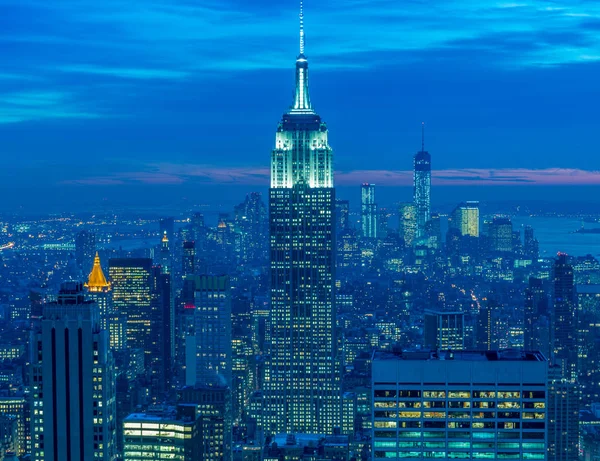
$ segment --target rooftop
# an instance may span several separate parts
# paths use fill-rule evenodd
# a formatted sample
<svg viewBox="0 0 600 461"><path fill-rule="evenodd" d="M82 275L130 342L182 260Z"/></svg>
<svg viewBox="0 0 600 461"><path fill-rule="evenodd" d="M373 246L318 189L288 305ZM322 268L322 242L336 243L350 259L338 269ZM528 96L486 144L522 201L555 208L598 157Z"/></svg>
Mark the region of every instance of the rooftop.
<svg viewBox="0 0 600 461"><path fill-rule="evenodd" d="M461 361L525 361L544 362L547 360L541 352L537 351L525 351L513 349L508 349L504 350L484 351L402 351L395 352L383 351L376 351L373 356L373 360L377 360L381 361L388 360L421 361L433 361L437 360L442 361L448 360Z"/></svg>

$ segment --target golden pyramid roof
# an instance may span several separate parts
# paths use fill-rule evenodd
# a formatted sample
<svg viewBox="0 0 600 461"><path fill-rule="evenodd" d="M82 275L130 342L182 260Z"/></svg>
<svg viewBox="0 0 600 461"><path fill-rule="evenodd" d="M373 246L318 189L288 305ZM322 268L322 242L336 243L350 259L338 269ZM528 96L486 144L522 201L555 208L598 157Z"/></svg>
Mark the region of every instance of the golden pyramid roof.
<svg viewBox="0 0 600 461"><path fill-rule="evenodd" d="M94 263L91 273L89 275L87 283L85 285L89 291L102 291L110 288L110 283L107 281L100 264L100 260L98 252L96 252Z"/></svg>

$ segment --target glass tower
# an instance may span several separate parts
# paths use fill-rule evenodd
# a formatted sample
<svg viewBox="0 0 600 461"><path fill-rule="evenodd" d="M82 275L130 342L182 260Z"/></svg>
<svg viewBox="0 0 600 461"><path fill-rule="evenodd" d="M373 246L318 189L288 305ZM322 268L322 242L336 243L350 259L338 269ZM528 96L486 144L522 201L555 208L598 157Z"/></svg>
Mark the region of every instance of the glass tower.
<svg viewBox="0 0 600 461"><path fill-rule="evenodd" d="M296 86L294 103L278 125L276 143L271 159L271 184L269 200L271 285L271 345L265 375L264 430L269 434L285 432L330 433L340 422L340 390L335 335L335 311L334 302L335 192L333 185L332 150L328 143L328 132L325 124L312 108L308 91L308 63L304 51L303 12L300 13L300 53L296 61Z"/></svg>
<svg viewBox="0 0 600 461"><path fill-rule="evenodd" d="M375 185L366 183L361 186L361 218L362 236L369 239L376 238L378 229L377 222L377 205L375 202Z"/></svg>
<svg viewBox="0 0 600 461"><path fill-rule="evenodd" d="M414 156L414 203L416 208L417 236L418 239L425 237L425 233L426 223L430 220L431 210L431 156L424 148L424 137L423 135L422 149Z"/></svg>

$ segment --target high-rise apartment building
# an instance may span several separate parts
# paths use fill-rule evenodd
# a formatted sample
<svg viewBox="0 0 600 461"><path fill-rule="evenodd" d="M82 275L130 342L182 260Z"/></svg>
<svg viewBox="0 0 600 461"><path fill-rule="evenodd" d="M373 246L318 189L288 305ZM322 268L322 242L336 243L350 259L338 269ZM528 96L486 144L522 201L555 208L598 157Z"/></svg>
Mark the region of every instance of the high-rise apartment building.
<svg viewBox="0 0 600 461"><path fill-rule="evenodd" d="M366 183L361 185L361 222L362 236L363 238L372 239L378 237L378 212L377 205L375 201L375 184L370 184Z"/></svg>
<svg viewBox="0 0 600 461"><path fill-rule="evenodd" d="M431 212L431 157L424 147L424 123L422 126L422 144L421 149L414 157L414 203L416 211L416 236L418 240L426 236L425 231L426 223L430 220Z"/></svg>
<svg viewBox="0 0 600 461"><path fill-rule="evenodd" d="M99 316L94 301L85 300L82 283L70 282L62 285L57 301L45 305L42 318L34 328L31 345L32 395L32 460L37 461L63 461L114 460L116 435L115 376L113 358L109 349L108 332L100 328Z"/></svg>
<svg viewBox="0 0 600 461"><path fill-rule="evenodd" d="M480 232L479 225L479 202L473 201L465 202L458 205L451 214L449 221L449 227L454 228L459 230L462 236L479 237Z"/></svg>
<svg viewBox="0 0 600 461"><path fill-rule="evenodd" d="M547 361L539 352L504 351L490 351L375 353L372 364L373 410L373 460L394 459L517 459L546 460L547 424Z"/></svg>
<svg viewBox="0 0 600 461"><path fill-rule="evenodd" d="M312 107L309 96L308 62L304 52L304 28L300 27L300 52L296 61L296 86L294 102L278 126L275 147L271 156L270 221L271 288L270 352L265 366L264 431L271 434L287 432L332 433L334 427L339 426L340 414L340 370L335 333L334 279L335 263L335 218L334 214L335 192L333 185L333 153L328 141L328 128Z"/></svg>
<svg viewBox="0 0 600 461"><path fill-rule="evenodd" d="M425 311L424 328L424 344L425 348L437 350L461 350L465 348L465 333L464 312L444 312L428 310Z"/></svg>
<svg viewBox="0 0 600 461"><path fill-rule="evenodd" d="M570 380L575 380L577 376L578 347L577 338L577 313L573 271L573 267L568 263L567 255L561 253L556 260L554 266L554 326L553 330L554 344L554 359L555 363L560 363L563 373L563 378Z"/></svg>

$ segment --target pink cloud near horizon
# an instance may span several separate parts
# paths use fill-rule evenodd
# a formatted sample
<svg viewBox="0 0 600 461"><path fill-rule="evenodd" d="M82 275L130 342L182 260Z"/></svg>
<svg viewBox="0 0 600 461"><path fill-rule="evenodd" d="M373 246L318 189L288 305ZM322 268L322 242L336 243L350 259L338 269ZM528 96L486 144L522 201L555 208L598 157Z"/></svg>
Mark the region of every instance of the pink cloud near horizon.
<svg viewBox="0 0 600 461"><path fill-rule="evenodd" d="M143 170L130 172L120 172L108 175L75 179L64 181L60 184L79 185L96 185L100 186L138 184L153 185L180 185L186 183L221 184L231 184L268 187L270 170L263 167L219 167L206 165L161 163L149 165ZM600 185L600 171L563 168L535 169L514 168L494 169L476 168L478 169L456 169L434 170L432 174L432 184L438 186L473 186L477 185L494 186L539 185L548 186L567 186ZM335 171L335 184L341 186L352 186L366 182L374 183L381 186L412 186L413 172L406 170L362 170Z"/></svg>

